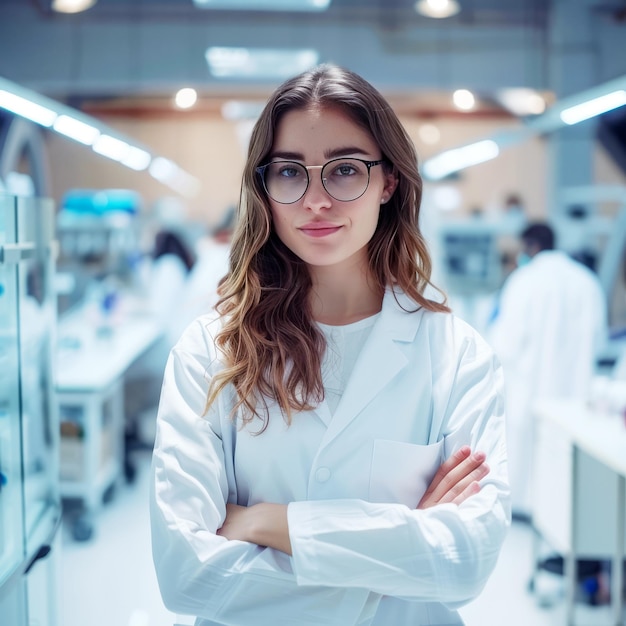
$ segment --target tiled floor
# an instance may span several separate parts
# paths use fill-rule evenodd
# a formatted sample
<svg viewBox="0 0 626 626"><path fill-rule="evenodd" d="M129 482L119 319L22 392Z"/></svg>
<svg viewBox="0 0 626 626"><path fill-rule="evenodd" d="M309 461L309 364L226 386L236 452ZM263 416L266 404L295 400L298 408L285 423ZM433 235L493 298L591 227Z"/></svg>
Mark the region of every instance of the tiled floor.
<svg viewBox="0 0 626 626"><path fill-rule="evenodd" d="M142 451L138 457L138 471L135 483L119 487L112 501L105 505L98 517L94 537L90 542L77 543L72 538L67 525L63 529L61 559L61 626L172 626L176 617L164 608L159 594L151 560L148 511L149 454ZM565 626L565 613L562 601L558 601L550 608L543 608L527 590L532 560L532 536L528 525L514 523L508 536L497 567L482 595L461 611L467 626ZM609 623L608 609L586 609L582 607L577 619L577 626L598 626ZM555 578L557 593L560 580Z"/></svg>

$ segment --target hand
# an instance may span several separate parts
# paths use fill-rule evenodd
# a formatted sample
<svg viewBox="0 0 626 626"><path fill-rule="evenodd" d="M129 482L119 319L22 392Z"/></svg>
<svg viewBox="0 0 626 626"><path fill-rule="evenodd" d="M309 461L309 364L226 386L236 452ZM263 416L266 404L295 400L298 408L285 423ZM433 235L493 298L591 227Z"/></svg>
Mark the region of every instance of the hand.
<svg viewBox="0 0 626 626"><path fill-rule="evenodd" d="M441 465L419 503L416 509L426 509L441 503L449 503L460 504L472 495L480 492L480 486L478 481L488 474L489 468L485 461L486 456L482 451L472 454L469 446L463 446Z"/></svg>
<svg viewBox="0 0 626 626"><path fill-rule="evenodd" d="M226 517L221 528L217 530L217 535L223 536L230 540L235 540L248 541L251 534L250 524L251 520L250 512L251 508L230 503L226 505Z"/></svg>
<svg viewBox="0 0 626 626"><path fill-rule="evenodd" d="M271 547L291 555L291 547L288 524L287 511L287 505L267 503L261 503L248 507L232 504L226 504L226 517L222 526L216 533L230 540L238 540L250 542L262 546Z"/></svg>

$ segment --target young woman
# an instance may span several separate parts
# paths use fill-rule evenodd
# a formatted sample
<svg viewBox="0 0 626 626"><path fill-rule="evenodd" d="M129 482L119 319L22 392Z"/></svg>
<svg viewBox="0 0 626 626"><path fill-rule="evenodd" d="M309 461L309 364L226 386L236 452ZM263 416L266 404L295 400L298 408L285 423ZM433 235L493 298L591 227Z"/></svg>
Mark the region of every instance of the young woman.
<svg viewBox="0 0 626 626"><path fill-rule="evenodd" d="M222 285L217 311L200 318L188 328L170 356L162 391L153 464L152 530L154 559L164 602L172 611L198 616L197 625L449 625L463 623L454 609L479 594L495 564L510 518L506 466L501 369L488 345L442 303L426 298L431 263L418 226L421 184L414 147L388 103L367 81L344 69L326 64L283 83L270 99L252 132L228 274Z"/></svg>

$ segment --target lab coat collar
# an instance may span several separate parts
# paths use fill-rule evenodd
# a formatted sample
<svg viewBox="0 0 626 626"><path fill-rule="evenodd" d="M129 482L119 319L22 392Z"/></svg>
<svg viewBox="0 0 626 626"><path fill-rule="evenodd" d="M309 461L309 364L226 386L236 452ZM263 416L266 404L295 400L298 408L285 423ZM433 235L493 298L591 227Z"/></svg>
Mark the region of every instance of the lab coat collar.
<svg viewBox="0 0 626 626"><path fill-rule="evenodd" d="M361 351L332 420L326 401L322 402L315 411L328 427L322 445L327 445L341 433L378 394L407 364L407 358L399 344L413 341L423 317L423 310L416 310L420 307L398 289L388 288L385 294L381 313Z"/></svg>

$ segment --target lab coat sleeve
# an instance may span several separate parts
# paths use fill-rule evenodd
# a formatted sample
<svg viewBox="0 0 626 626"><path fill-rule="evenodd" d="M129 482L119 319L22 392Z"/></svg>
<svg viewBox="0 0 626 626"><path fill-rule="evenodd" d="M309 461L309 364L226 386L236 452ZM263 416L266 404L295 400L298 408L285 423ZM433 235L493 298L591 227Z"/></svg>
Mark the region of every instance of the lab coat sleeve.
<svg viewBox="0 0 626 626"><path fill-rule="evenodd" d="M157 434L153 456L150 506L153 558L164 605L172 611L216 621L221 624L256 625L271 622L278 625L307 624L356 624L368 601L369 591L362 589L341 589L321 586L299 589L293 573L290 557L281 552L240 541L230 541L215 534L225 518L225 504L235 492L232 464L225 453L224 440L229 436L228 429L220 426L219 407L214 406L207 416L203 416L212 365L210 355L214 350L202 325L198 322L188 329L170 355L165 373L157 421Z"/></svg>
<svg viewBox="0 0 626 626"><path fill-rule="evenodd" d="M415 510L398 503L381 504L355 500L293 502L288 506L288 518L296 577L300 585L317 584L364 587L378 593L416 601L436 601L457 607L476 597L483 588L494 567L510 521L510 508L505 445L502 369L487 344L478 337L463 347L458 366L445 386L447 390L435 388L435 411L439 410L446 457L465 444L486 453L491 472L481 482L482 490L460 505L443 504L424 510Z"/></svg>

